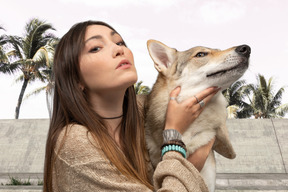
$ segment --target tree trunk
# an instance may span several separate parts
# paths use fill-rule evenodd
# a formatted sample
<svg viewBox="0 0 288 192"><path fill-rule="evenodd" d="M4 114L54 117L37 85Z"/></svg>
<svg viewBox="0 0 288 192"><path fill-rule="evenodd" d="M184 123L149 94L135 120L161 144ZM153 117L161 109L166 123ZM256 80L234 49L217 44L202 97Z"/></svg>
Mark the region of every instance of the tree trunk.
<svg viewBox="0 0 288 192"><path fill-rule="evenodd" d="M15 111L15 119L18 119L19 117L20 109L24 94L25 91L29 81L29 79L24 78L24 80L21 90L18 100L18 101Z"/></svg>
<svg viewBox="0 0 288 192"><path fill-rule="evenodd" d="M51 88L49 87L46 91L46 102L49 115L50 120L52 118L53 102L54 92L53 88Z"/></svg>

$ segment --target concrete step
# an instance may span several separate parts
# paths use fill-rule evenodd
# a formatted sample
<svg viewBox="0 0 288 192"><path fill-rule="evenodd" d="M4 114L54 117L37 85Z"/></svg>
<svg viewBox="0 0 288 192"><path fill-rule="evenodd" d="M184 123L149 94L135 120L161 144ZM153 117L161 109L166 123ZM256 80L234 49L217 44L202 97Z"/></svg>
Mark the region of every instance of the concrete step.
<svg viewBox="0 0 288 192"><path fill-rule="evenodd" d="M218 192L223 191L228 192L226 191L231 191L235 192L242 191L283 191L288 192L288 174L246 174L248 173L242 174L238 174L232 173L234 174L217 174L216 184L216 188Z"/></svg>
<svg viewBox="0 0 288 192"><path fill-rule="evenodd" d="M42 186L0 186L0 192L42 192Z"/></svg>
<svg viewBox="0 0 288 192"><path fill-rule="evenodd" d="M288 192L288 174L230 174L219 174L218 172L216 182L216 192L257 192L261 191L270 192ZM14 186L0 185L0 192L38 192L42 191L42 186L33 185L29 186ZM30 179L40 178L40 175L36 174L34 175L29 175ZM17 175L19 179L27 180L27 175ZM3 174L1 179L4 179ZM7 175L6 178L7 180Z"/></svg>

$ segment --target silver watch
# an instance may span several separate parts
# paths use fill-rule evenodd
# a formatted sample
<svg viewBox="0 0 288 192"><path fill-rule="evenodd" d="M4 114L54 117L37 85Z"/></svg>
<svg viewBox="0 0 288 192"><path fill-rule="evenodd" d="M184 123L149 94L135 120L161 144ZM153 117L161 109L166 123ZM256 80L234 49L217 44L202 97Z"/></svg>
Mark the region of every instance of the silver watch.
<svg viewBox="0 0 288 192"><path fill-rule="evenodd" d="M163 142L166 143L169 141L174 140L182 140L182 136L177 130L173 129L167 129L163 131Z"/></svg>

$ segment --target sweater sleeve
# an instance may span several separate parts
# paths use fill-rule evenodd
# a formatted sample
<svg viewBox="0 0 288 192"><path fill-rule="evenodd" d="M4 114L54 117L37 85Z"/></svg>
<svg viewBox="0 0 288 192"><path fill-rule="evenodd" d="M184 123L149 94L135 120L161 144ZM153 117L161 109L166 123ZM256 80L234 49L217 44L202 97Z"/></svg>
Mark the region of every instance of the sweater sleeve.
<svg viewBox="0 0 288 192"><path fill-rule="evenodd" d="M159 192L176 192L180 191L183 192L187 191L200 192L208 192L208 189L203 179L197 169L188 161L184 158L182 156L179 152L166 152L162 161L158 164L155 170L153 178L154 184L155 189Z"/></svg>

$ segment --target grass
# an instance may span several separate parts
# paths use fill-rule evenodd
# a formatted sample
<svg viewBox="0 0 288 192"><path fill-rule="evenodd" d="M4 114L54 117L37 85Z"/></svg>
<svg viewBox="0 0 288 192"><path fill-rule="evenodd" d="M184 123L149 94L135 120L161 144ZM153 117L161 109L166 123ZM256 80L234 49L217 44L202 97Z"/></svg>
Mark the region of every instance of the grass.
<svg viewBox="0 0 288 192"><path fill-rule="evenodd" d="M21 181L23 180L16 178L12 177L8 177L10 178L10 183L6 184L7 185L32 185L30 181L30 177L28 180Z"/></svg>
<svg viewBox="0 0 288 192"><path fill-rule="evenodd" d="M1 183L0 185L16 186L23 185L27 186L30 185L34 185L30 182L30 178L29 176L28 180L22 180L18 178L9 176L10 180L10 182L8 183L4 183L6 184ZM38 180L37 185L39 186L43 186L43 180L38 178Z"/></svg>
<svg viewBox="0 0 288 192"><path fill-rule="evenodd" d="M43 180L38 180L38 181L37 185L40 186L44 185L43 184Z"/></svg>

